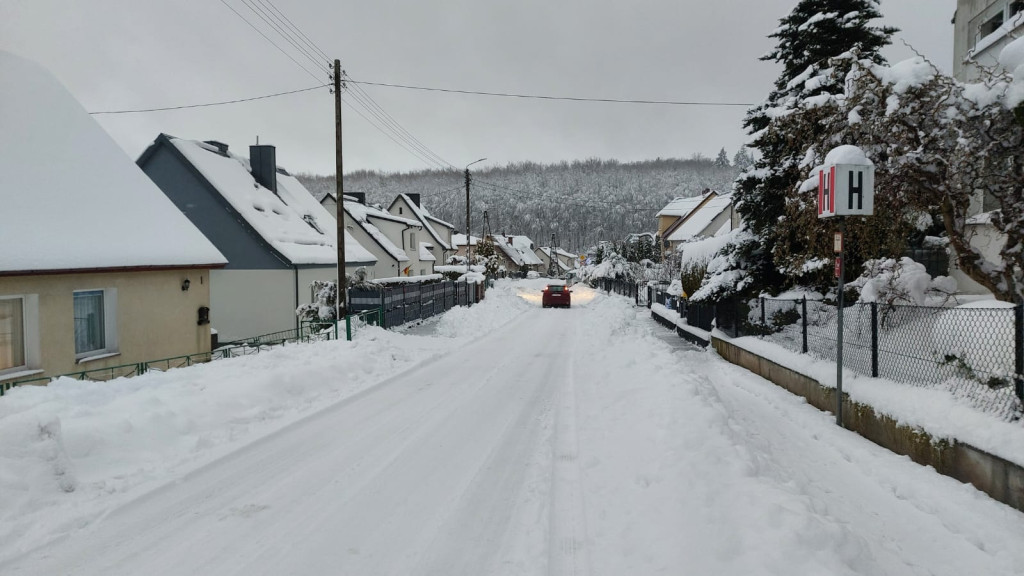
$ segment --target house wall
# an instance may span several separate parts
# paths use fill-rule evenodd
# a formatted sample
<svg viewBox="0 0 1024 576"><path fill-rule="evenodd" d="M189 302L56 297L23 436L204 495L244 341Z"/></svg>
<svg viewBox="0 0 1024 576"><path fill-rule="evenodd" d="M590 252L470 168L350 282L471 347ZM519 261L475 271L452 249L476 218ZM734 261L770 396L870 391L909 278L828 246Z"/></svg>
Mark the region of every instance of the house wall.
<svg viewBox="0 0 1024 576"><path fill-rule="evenodd" d="M998 262L1002 260L1000 252L1005 245L1007 239L991 224L977 224L967 226L967 234L970 239L970 245L981 253L988 262ZM991 294L986 288L969 277L957 268L955 262L955 257L951 255L950 264L950 276L956 280L959 292L966 294Z"/></svg>
<svg viewBox="0 0 1024 576"><path fill-rule="evenodd" d="M378 260L375 264L366 266L367 270L371 272L371 278L389 278L398 276L400 271L398 266L399 262L374 239L365 229L346 212L345 216L345 226L349 233L368 251Z"/></svg>
<svg viewBox="0 0 1024 576"><path fill-rule="evenodd" d="M294 269L274 270L236 270L225 269L212 271L211 280L213 287L211 294L211 324L218 332L219 343L229 342L278 331L292 329L296 326L295 305L295 273ZM300 283L300 295L309 291L302 291Z"/></svg>
<svg viewBox="0 0 1024 576"><path fill-rule="evenodd" d="M216 192L212 190L206 182L191 165L183 160L179 152L170 145L162 141L162 136L154 146L153 153L140 160L140 167L189 220L212 242L228 261L227 269L259 270L266 269L287 269L291 267L275 255L267 243L246 225L240 215Z"/></svg>
<svg viewBox="0 0 1024 576"><path fill-rule="evenodd" d="M201 306L210 306L211 271L206 269L184 269L178 270L0 277L0 296L35 296L35 310L25 311L31 332L37 334L36 342L27 342L28 347L37 344L38 363L28 367L44 370L38 377L51 376L210 351L210 325L198 325L198 311ZM78 363L75 358L73 293L78 290L104 289L116 293L115 304L117 347L115 356ZM187 277L190 281L189 289L183 292L181 285ZM0 381L13 379L11 374L5 374Z"/></svg>
<svg viewBox="0 0 1024 576"><path fill-rule="evenodd" d="M337 203L335 199L331 196L327 194L321 202L321 204L330 214L336 218L337 210Z"/></svg>
<svg viewBox="0 0 1024 576"><path fill-rule="evenodd" d="M658 236L663 237L666 230L670 227L678 220L678 216L658 216Z"/></svg>
<svg viewBox="0 0 1024 576"><path fill-rule="evenodd" d="M958 0L956 16L954 20L954 48L953 69L954 77L961 81L970 82L976 81L981 74L978 65L963 62L970 51L976 48L980 40L983 47L973 57L977 64L986 67L996 66L998 57L1003 48L1019 35L1020 28L1009 34L1001 32L994 36L997 40L985 39L979 35L980 26L994 16L1005 10L1014 0Z"/></svg>
<svg viewBox="0 0 1024 576"><path fill-rule="evenodd" d="M433 239L428 232L421 227L411 227L402 223L384 219L370 217L371 223L383 232L391 241L404 250L409 258L409 262L401 262L397 272L390 277L405 275L401 271L407 266L411 267L410 275L418 275L421 269L427 274L433 273L433 262L419 260L419 242L429 242L433 243ZM415 236L415 245L411 242ZM408 214L402 217L409 218Z"/></svg>

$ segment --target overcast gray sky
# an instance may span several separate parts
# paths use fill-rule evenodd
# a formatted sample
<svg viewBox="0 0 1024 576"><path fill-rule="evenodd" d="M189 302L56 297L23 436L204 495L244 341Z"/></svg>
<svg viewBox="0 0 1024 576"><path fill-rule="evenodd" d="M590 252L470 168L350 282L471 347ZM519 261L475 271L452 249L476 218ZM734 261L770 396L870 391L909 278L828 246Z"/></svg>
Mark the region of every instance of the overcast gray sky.
<svg viewBox="0 0 1024 576"><path fill-rule="evenodd" d="M610 98L737 102L758 102L765 97L779 69L757 59L772 46L767 36L797 0L443 0L271 0L274 5L356 80L485 91ZM318 83L225 6L230 5L312 70L309 64L251 12L244 2L269 9L266 0L0 0L0 48L34 60L49 68L90 111L148 108L237 99L310 87ZM723 145L731 156L746 139L741 126L744 109L521 100L365 86L364 90L406 130L446 161L458 167L485 156L489 166L527 160L546 162L596 157L629 160L715 154ZM235 105L155 113L99 116L95 117L133 158L161 132L192 139L217 139L241 149L259 139L277 145L279 163L292 171L334 172L333 99L325 88L315 91ZM947 72L951 69L953 0L882 0L884 23L902 28L899 35ZM403 171L433 167L394 143L348 107L345 111L345 170L372 169ZM897 61L912 54L897 40L886 56Z"/></svg>

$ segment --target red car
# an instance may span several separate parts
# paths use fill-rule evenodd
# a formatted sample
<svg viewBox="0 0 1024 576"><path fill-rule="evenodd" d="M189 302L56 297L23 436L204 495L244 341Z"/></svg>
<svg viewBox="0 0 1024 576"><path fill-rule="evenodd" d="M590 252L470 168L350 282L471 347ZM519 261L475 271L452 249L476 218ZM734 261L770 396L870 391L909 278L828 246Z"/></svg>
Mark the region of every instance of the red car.
<svg viewBox="0 0 1024 576"><path fill-rule="evenodd" d="M550 284L543 289L542 304L542 308L553 307L562 307L569 308L571 304L571 292L567 286L559 284Z"/></svg>

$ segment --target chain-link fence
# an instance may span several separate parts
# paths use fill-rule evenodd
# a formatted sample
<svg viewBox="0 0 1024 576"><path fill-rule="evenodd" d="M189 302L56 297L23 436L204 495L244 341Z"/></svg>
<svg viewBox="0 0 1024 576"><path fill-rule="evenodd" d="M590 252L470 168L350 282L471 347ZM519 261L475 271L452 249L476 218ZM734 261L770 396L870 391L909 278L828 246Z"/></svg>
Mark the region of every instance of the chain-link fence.
<svg viewBox="0 0 1024 576"><path fill-rule="evenodd" d="M923 386L944 389L978 408L1008 421L1019 419L1024 412L1024 310L1021 306L944 308L870 303L856 303L844 308L843 337L843 366L862 374ZM808 353L820 358L835 361L837 354L838 314L836 305L820 301L760 299L723 301L716 306L716 326L731 336L758 336L794 351Z"/></svg>

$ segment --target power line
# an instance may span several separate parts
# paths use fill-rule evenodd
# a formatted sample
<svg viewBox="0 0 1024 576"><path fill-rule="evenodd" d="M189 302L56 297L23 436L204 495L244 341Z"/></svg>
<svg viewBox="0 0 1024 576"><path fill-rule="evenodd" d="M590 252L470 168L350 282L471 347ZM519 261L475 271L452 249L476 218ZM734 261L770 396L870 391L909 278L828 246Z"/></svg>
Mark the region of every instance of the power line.
<svg viewBox="0 0 1024 576"><path fill-rule="evenodd" d="M436 166L437 164L424 157L422 154L411 149L393 136L356 107L349 101L342 98L343 102L349 105L349 109L355 112L375 128L399 146L429 166Z"/></svg>
<svg viewBox="0 0 1024 576"><path fill-rule="evenodd" d="M289 30L278 24L279 19L260 6L256 6L256 0L241 0L246 7L293 47L313 65L314 69L322 67L327 68L326 62L319 61L318 58L313 56Z"/></svg>
<svg viewBox="0 0 1024 576"><path fill-rule="evenodd" d="M155 108L103 111L88 112L92 115L115 114L143 113L206 107L240 103L271 98L315 90L330 86L326 84L277 93L233 100L205 103Z"/></svg>
<svg viewBox="0 0 1024 576"><path fill-rule="evenodd" d="M318 81L322 80L311 72L290 54L266 35L263 31L253 24L224 0L219 1L228 8L241 19L258 33L271 44L287 57L301 69Z"/></svg>
<svg viewBox="0 0 1024 576"><path fill-rule="evenodd" d="M418 157L442 169L446 169L452 166L445 161L414 137L373 101L362 91L354 91L348 90L348 95L365 110L379 121L382 126L378 126L378 129L387 129L396 137L410 146L418 152Z"/></svg>
<svg viewBox="0 0 1024 576"><path fill-rule="evenodd" d="M310 47L323 58L326 62L330 62L331 58L315 43L294 24L281 10L276 7L271 0L265 0L268 5L282 18L286 21L290 28L294 30L305 41L306 45ZM260 0L262 4L264 0Z"/></svg>
<svg viewBox="0 0 1024 576"><path fill-rule="evenodd" d="M683 101L603 98L591 97L576 97L494 92L428 87L388 83L364 81L358 81L350 78L346 81L357 84L425 91L428 91L513 98L585 102L661 105L696 106L718 106L749 107L755 105L751 103L699 101Z"/></svg>

